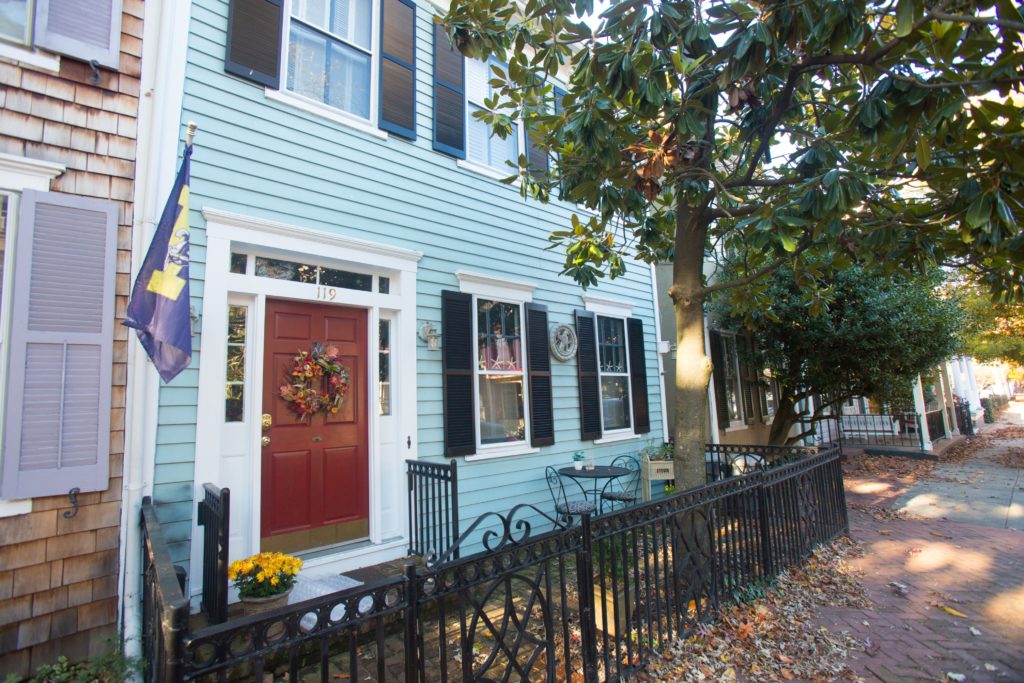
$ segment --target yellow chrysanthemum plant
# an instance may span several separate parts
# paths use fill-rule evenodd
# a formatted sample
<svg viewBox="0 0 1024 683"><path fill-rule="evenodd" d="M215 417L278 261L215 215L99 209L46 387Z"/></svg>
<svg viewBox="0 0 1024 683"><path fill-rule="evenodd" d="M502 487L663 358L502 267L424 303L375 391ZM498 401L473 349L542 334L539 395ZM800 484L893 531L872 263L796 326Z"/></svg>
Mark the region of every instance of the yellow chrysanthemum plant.
<svg viewBox="0 0 1024 683"><path fill-rule="evenodd" d="M293 556L277 552L264 552L233 562L228 568L228 577L238 590L240 598L259 598L272 597L286 592L294 585L297 575L303 564L301 560Z"/></svg>

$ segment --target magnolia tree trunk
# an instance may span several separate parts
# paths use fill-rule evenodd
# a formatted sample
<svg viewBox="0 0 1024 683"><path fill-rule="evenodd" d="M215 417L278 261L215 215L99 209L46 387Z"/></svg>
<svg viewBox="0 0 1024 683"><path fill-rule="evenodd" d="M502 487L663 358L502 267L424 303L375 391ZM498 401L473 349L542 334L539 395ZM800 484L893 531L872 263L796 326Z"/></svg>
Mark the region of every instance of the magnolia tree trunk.
<svg viewBox="0 0 1024 683"><path fill-rule="evenodd" d="M682 207L678 210L673 271L673 282L670 293L674 302L676 325L676 358L675 377L676 387L674 435L675 439L674 466L676 485L681 489L702 485L705 481L705 444L707 440L708 406L708 389L712 368L710 360L705 353L704 324L704 288L702 280L706 226L697 225L689 211Z"/></svg>
<svg viewBox="0 0 1024 683"><path fill-rule="evenodd" d="M772 422L769 440L769 445L787 445L790 432L793 426L798 420L798 415L796 410L795 401L789 392L785 391L780 395L779 404Z"/></svg>

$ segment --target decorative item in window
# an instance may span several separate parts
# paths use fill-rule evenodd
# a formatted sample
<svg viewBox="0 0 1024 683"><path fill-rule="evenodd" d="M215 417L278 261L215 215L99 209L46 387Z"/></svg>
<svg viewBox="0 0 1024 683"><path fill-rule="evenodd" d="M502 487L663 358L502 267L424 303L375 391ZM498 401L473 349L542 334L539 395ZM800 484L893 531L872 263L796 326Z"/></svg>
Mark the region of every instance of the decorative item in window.
<svg viewBox="0 0 1024 683"><path fill-rule="evenodd" d="M295 364L286 384L280 386L280 395L289 405L289 409L302 419L307 419L319 413L334 415L338 413L347 394L350 380L348 370L342 365L339 350L334 346L325 347L319 342L314 342L309 352L301 350L295 358Z"/></svg>
<svg viewBox="0 0 1024 683"><path fill-rule="evenodd" d="M287 604L288 596L295 583L297 575L303 564L300 559L286 554L274 552L261 553L233 562L228 569L228 578L236 586L246 616L270 610Z"/></svg>
<svg viewBox="0 0 1024 683"><path fill-rule="evenodd" d="M552 327L549 333L549 346L552 354L558 361L565 362L570 360L576 355L578 344L578 339L575 331L570 325L564 324L560 324Z"/></svg>

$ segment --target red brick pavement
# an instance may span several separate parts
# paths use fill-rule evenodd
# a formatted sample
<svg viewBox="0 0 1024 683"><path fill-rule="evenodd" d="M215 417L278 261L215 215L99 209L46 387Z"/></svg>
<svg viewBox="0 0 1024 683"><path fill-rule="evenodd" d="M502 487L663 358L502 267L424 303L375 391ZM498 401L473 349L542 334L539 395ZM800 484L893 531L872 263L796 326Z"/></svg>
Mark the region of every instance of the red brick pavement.
<svg viewBox="0 0 1024 683"><path fill-rule="evenodd" d="M847 631L866 644L866 651L854 653L848 663L867 681L899 682L948 681L947 672L963 674L969 682L1024 682L1024 534L1012 530L953 523L942 520L878 520L863 511L851 510L851 536L864 543L865 555L853 563L863 571L863 578L873 610L823 608L816 621L833 631ZM883 505L899 493L904 484L896 479L850 480L847 485L851 505ZM896 581L908 586L903 596L889 584ZM943 605L966 615L961 618L942 610ZM974 636L971 626L981 633Z"/></svg>

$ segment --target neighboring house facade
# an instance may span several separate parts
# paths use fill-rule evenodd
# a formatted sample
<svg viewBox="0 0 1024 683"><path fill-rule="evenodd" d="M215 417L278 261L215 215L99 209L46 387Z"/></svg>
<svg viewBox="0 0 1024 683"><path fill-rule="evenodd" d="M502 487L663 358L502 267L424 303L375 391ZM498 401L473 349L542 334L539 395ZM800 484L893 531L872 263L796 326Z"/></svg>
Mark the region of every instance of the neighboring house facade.
<svg viewBox="0 0 1024 683"><path fill-rule="evenodd" d="M552 510L544 467L570 465L572 452L585 448L601 463L664 438L653 269L634 261L625 276L586 293L559 272L563 255L547 249L550 230L568 224L575 206L557 200L543 206L500 180L511 173L505 161L528 153L532 163L555 163L538 156L521 129L502 141L471 116L490 95L486 66L453 52L433 20L442 10L425 0L306 1L198 0L189 6L190 19L169 26L161 41L187 46L179 119L166 127L180 141L186 120L198 124L191 169L191 295L198 317L192 367L154 391L152 411L140 411L132 429L151 436L138 455L175 563L188 566L191 597L201 591L202 537L195 506L205 481L231 489L231 559L268 549L302 555L308 575L348 570L403 556L408 548L405 460L458 461L461 520L527 503ZM297 353L317 341L336 347L349 374L348 394L338 414L299 421L279 394ZM567 324L580 338L577 356L561 362L549 353L549 331L557 324Z"/></svg>
<svg viewBox="0 0 1024 683"><path fill-rule="evenodd" d="M126 305L134 218L133 205L143 8L141 0L94 1L85 13L80 3L31 0L6 4L0 15L0 295L0 381L2 438L0 492L0 673L22 676L62 654L75 661L116 646L124 436L127 334L119 323Z"/></svg>

